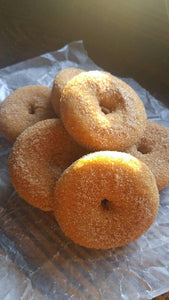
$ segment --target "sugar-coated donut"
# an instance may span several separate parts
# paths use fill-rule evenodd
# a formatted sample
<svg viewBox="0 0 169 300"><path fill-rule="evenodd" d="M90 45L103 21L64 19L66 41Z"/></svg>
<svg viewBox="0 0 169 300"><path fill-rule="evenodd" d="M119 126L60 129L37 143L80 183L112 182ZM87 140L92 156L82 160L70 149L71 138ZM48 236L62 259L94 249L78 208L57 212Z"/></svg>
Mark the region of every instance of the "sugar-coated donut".
<svg viewBox="0 0 169 300"><path fill-rule="evenodd" d="M21 132L22 132L28 127L32 125L41 120L48 119L56 117L56 115L50 102L51 89L47 87L38 85L32 85L30 86L25 86L20 88L16 90L12 93L1 103L0 108L0 130L5 137L11 142L14 142Z"/></svg>
<svg viewBox="0 0 169 300"><path fill-rule="evenodd" d="M158 123L150 120L147 120L146 128L142 138L137 144L127 149L126 152L131 154L139 159L145 163L150 169L155 176L157 185L159 190L161 190L169 186L169 130L165 127Z"/></svg>
<svg viewBox="0 0 169 300"><path fill-rule="evenodd" d="M158 212L159 196L154 176L148 167L143 163L129 154L112 151L101 151L86 155L75 162L63 172L56 185L54 201L54 215L65 235L80 245L91 248L103 249L121 246L126 244L138 238L145 232L146 232L153 222Z"/></svg>
<svg viewBox="0 0 169 300"><path fill-rule="evenodd" d="M115 150L120 151L136 143L136 142L142 135L146 125L146 114L144 106L141 100L131 87L121 80L108 73L100 71L90 71L88 72L83 72L76 76L68 82L63 91L60 102L60 110L62 119L65 127L69 133L78 143L92 150Z"/></svg>
<svg viewBox="0 0 169 300"><path fill-rule="evenodd" d="M50 211L52 207L53 192L56 182L65 168L66 168L73 162L86 152L70 137L64 128L61 121L58 119L51 119L47 120L41 121L26 129L17 139L13 146L9 159L9 172L11 180L18 194L25 200L32 205L45 211Z"/></svg>
<svg viewBox="0 0 169 300"><path fill-rule="evenodd" d="M59 71L54 79L51 95L51 101L54 109L58 117L59 115L60 117L60 100L62 92L64 88L68 81L72 79L75 76L79 74L85 70L71 67L73 68L67 68L60 71Z"/></svg>

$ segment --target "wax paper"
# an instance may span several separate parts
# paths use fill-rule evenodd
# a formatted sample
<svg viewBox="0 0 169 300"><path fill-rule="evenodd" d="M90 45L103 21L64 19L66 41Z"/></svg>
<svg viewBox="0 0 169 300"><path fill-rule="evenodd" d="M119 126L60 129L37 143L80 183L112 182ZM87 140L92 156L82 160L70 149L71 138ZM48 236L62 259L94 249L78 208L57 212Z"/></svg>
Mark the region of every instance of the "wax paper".
<svg viewBox="0 0 169 300"><path fill-rule="evenodd" d="M46 213L32 207L17 195L10 181L8 171L8 157L12 145L0 135L0 299L6 300L61 299L93 299L105 300L112 299L150 299L169 290L169 188L163 190L160 194L160 203L159 212L155 221L151 227L142 237L128 245L119 248L106 250L93 250L78 246L64 236L51 213ZM82 41L76 41L60 49L0 70L0 101L16 89L22 86L33 84L40 84L51 87L56 73L63 68L72 67L77 67L87 70L100 69L88 56ZM121 78L135 89L144 103L148 118L156 121L169 128L169 110L165 107L147 91L131 78Z"/></svg>

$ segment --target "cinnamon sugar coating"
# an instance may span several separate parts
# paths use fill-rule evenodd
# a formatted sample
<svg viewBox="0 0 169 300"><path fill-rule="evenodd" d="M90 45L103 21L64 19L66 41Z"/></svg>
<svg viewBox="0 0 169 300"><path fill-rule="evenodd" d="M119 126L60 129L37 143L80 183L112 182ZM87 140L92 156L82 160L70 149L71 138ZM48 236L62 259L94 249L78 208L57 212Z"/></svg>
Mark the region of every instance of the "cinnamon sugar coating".
<svg viewBox="0 0 169 300"><path fill-rule="evenodd" d="M158 211L159 201L159 195L154 176L147 166L143 163L129 154L111 151L101 151L86 155L75 162L68 168L63 173L56 185L54 203L54 215L65 235L80 245L91 248L104 249L121 246L131 242L138 238L145 233L154 221Z"/></svg>
<svg viewBox="0 0 169 300"><path fill-rule="evenodd" d="M68 82L63 91L60 102L60 109L61 117L65 127L69 133L78 143L92 150L112 150L123 151L125 148L135 144L142 135L146 125L146 114L144 106L142 102L134 90L121 80L108 73L100 71L90 71L88 72L83 72L72 79Z"/></svg>
<svg viewBox="0 0 169 300"><path fill-rule="evenodd" d="M50 211L52 208L53 193L56 182L64 170L66 168L73 162L84 154L85 150L74 141L68 134L64 128L61 121L58 119L47 120L41 121L26 129L17 139L13 146L9 159L9 171L11 180L18 194L25 200L32 205L45 211Z"/></svg>
<svg viewBox="0 0 169 300"><path fill-rule="evenodd" d="M60 99L64 88L68 81L72 79L75 76L79 74L84 71L84 70L76 68L65 68L57 73L56 78L55 76L54 80L50 98L54 109L58 117L60 116Z"/></svg>
<svg viewBox="0 0 169 300"><path fill-rule="evenodd" d="M161 190L169 186L169 130L165 127L158 123L150 120L147 120L146 128L143 136L137 144L127 149L126 152L131 154L139 159L145 163L150 169L154 175L156 180L157 185L159 190Z"/></svg>
<svg viewBox="0 0 169 300"><path fill-rule="evenodd" d="M38 85L32 85L26 86L20 88L16 90L12 93L1 103L0 108L0 130L5 137L11 142L13 143L20 134L28 127L34 124L39 121L56 117L55 113L50 102L50 97L51 89L47 87Z"/></svg>

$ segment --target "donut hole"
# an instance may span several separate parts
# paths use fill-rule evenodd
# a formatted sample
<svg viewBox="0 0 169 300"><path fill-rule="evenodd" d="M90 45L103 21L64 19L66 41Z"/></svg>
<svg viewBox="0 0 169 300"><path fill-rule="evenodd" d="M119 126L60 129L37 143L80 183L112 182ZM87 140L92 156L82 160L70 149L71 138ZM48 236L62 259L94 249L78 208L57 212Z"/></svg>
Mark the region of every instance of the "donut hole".
<svg viewBox="0 0 169 300"><path fill-rule="evenodd" d="M105 93L102 95L100 95L98 96L99 100L98 99L99 105L101 110L105 115L114 113L118 111L119 109L123 108L124 104L123 98L118 94L116 96L116 92L115 94L106 96Z"/></svg>
<svg viewBox="0 0 169 300"><path fill-rule="evenodd" d="M32 105L30 106L28 112L29 110L29 114L33 114L31 115L35 114L35 107Z"/></svg>
<svg viewBox="0 0 169 300"><path fill-rule="evenodd" d="M104 106L101 106L101 111L106 115L112 112L113 111L109 110L111 109Z"/></svg>
<svg viewBox="0 0 169 300"><path fill-rule="evenodd" d="M105 210L109 210L109 202L111 202L107 199L103 199L102 201L101 199L101 207Z"/></svg>
<svg viewBox="0 0 169 300"><path fill-rule="evenodd" d="M149 146L144 144L141 144L137 147L137 151L141 152L143 154L147 154L151 152L151 148Z"/></svg>
<svg viewBox="0 0 169 300"><path fill-rule="evenodd" d="M108 101L100 101L99 105L101 110L105 115L115 112L119 109L121 105L121 101L117 102L117 101L112 102Z"/></svg>

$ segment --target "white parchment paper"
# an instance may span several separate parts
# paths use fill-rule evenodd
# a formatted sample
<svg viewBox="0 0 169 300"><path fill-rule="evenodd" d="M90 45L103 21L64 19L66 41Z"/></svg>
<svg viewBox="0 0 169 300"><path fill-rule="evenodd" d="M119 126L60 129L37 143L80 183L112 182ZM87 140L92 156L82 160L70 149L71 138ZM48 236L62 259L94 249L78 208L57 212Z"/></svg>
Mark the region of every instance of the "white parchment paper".
<svg viewBox="0 0 169 300"><path fill-rule="evenodd" d="M39 242L44 253L48 253L42 243L42 238L37 230L39 225L45 226L45 214L39 212L35 209L34 221L35 226L31 232L27 228L32 228L32 220L27 220L26 210L34 214L34 209L27 206L21 211L20 206L21 201L12 187L9 178L7 161L11 146L1 135L0 137L0 248L0 300L37 299L102 299L106 300L111 299L150 299L169 290L169 187L160 193L160 206L157 218L149 230L138 240L124 247L102 251L87 250L75 245L63 240L60 248L55 249L54 238L47 242L50 247L46 260L41 259L39 265L35 259L31 264L31 255L23 254L23 249L29 253L33 251L32 240L40 249ZM72 67L77 67L87 70L101 69L88 57L82 41L73 42L59 50L10 66L0 70L0 102L13 91L22 86L33 84L39 84L51 87L56 73L63 68ZM165 107L148 92L132 79L128 78L122 78L138 93L146 108L148 118L156 121L169 128L169 110ZM49 226L45 227L48 234L54 235L57 229L49 221ZM63 249L68 253L63 265L61 260ZM22 236L18 230L19 223L26 228ZM57 265L64 269L64 278L62 281L62 273L57 272ZM71 274L76 275L76 284L71 278ZM50 275L47 280L43 279L46 274ZM33 258L39 260L35 252ZM51 266L55 261L55 269ZM72 288L68 282L71 281Z"/></svg>

